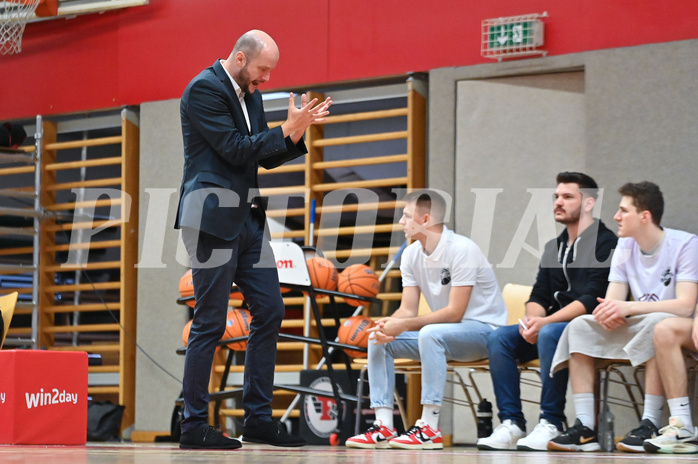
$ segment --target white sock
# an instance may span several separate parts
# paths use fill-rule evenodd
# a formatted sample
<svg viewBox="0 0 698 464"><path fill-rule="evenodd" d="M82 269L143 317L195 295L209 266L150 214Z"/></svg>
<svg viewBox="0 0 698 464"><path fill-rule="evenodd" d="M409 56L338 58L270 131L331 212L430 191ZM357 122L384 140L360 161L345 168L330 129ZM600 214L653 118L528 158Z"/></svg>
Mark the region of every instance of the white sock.
<svg viewBox="0 0 698 464"><path fill-rule="evenodd" d="M685 428L689 430L693 430L693 426L691 414L691 408L688 396L685 397L675 398L667 400L670 412L670 416L675 417L681 418Z"/></svg>
<svg viewBox="0 0 698 464"><path fill-rule="evenodd" d="M393 409L385 407L374 408L376 419L381 421L382 425L392 430L394 428L393 419Z"/></svg>
<svg viewBox="0 0 698 464"><path fill-rule="evenodd" d="M583 425L595 431L596 426L596 420L594 412L595 410L595 399L593 393L581 393L577 394L573 394L573 400L576 413L576 418L580 420Z"/></svg>
<svg viewBox="0 0 698 464"><path fill-rule="evenodd" d="M662 412L666 398L663 396L646 394L644 400L644 409L642 419L648 419L658 428L661 426L663 413Z"/></svg>
<svg viewBox="0 0 698 464"><path fill-rule="evenodd" d="M438 430L439 419L440 415L440 407L432 404L424 404L423 407L422 417L421 420L434 430Z"/></svg>

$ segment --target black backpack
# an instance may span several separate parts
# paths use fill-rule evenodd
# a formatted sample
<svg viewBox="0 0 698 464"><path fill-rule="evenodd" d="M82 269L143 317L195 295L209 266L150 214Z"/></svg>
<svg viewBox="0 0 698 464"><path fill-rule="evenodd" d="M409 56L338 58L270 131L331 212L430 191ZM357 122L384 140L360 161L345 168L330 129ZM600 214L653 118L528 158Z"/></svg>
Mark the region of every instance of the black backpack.
<svg viewBox="0 0 698 464"><path fill-rule="evenodd" d="M109 401L101 402L88 402L87 423L87 441L120 441L121 437L121 425L123 413L125 407L121 405L117 405Z"/></svg>

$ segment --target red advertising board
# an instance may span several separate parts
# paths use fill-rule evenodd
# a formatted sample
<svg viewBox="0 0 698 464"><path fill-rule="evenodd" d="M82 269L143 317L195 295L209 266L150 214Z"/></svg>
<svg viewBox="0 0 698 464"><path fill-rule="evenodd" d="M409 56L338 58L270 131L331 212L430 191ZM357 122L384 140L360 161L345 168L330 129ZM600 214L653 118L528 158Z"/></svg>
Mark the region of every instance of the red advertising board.
<svg viewBox="0 0 698 464"><path fill-rule="evenodd" d="M0 350L0 422L0 444L73 445L85 444L87 431L87 392L88 358L85 352L57 352L38 350Z"/></svg>

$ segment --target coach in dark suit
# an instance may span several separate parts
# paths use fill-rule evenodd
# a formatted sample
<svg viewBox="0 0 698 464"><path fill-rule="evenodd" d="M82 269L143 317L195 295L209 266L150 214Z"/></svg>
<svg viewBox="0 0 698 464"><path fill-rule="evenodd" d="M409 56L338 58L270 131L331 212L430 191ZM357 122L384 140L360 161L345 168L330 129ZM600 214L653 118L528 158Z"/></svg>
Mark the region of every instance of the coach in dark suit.
<svg viewBox="0 0 698 464"><path fill-rule="evenodd" d="M303 96L301 108L296 108L291 93L287 119L280 127L268 129L258 85L267 81L279 58L278 48L272 38L262 31L252 30L241 36L228 59L217 61L192 80L184 91L180 106L185 160L176 227L182 229L182 236L192 264L196 304L186 353L183 384L184 414L180 447L191 449L234 449L241 446L239 441L225 436L208 424L208 386L216 344L224 334L229 295L233 281L240 288L253 317L246 351L243 392L244 421L243 440L282 446L300 446L306 443L302 439L288 434L284 426L271 420L271 404L278 335L285 309L282 301L275 262L268 240L264 235L265 215L258 197L257 167L273 168L307 153L302 136L308 126L324 120L331 102L329 98L320 104Z"/></svg>

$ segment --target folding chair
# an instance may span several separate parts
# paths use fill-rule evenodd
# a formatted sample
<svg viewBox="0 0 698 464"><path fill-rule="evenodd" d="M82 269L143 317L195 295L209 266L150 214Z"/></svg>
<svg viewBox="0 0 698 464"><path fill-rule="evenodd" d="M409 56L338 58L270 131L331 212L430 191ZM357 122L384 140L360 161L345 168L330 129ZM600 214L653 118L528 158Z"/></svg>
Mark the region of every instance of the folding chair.
<svg viewBox="0 0 698 464"><path fill-rule="evenodd" d="M488 359L470 363L454 362L448 362L449 371L453 376L453 383L460 385L466 397L466 401L459 401L453 397L450 402L457 405L464 405L470 407L475 423L477 423L477 407L483 398L477 385L474 375L480 373L488 373L490 363ZM502 294L507 310L507 325L517 325L519 319L525 317L525 304L530 297L533 286L508 283L502 289ZM542 384L540 373L540 365L538 360L534 360L519 365L520 380L522 384L540 388ZM468 382L464 381L457 369L464 368L468 369ZM525 402L539 404L539 399L520 398ZM524 377L524 374L534 374L534 379Z"/></svg>
<svg viewBox="0 0 698 464"><path fill-rule="evenodd" d="M322 349L323 358L328 361L325 365L332 387L331 392L292 385L275 385L275 389L282 389L298 393L312 394L317 396L334 398L338 408L342 407L342 401L355 402L356 396L342 393L332 365L330 348L357 350L357 347L328 340L322 323L322 319L316 299L316 294L330 296L330 305L335 305L335 297L358 299L367 303L378 301L376 298L362 297L341 292L313 288L306 263L305 252L309 250L316 251L311 247L302 247L292 242L271 242L272 247L277 264L280 284L285 287L306 292L310 303L318 334L318 338L280 333L280 338L320 345ZM337 329L340 325L340 321L336 311L334 318ZM351 362L346 360L347 371L351 371ZM338 415L341 416L341 409Z"/></svg>
<svg viewBox="0 0 698 464"><path fill-rule="evenodd" d="M689 400L691 403L691 410L695 410L696 389L698 385L698 360L693 355L687 354L685 357L687 365L687 383Z"/></svg>
<svg viewBox="0 0 698 464"><path fill-rule="evenodd" d="M644 370L644 365L633 368L633 374L632 381L629 381L627 377L620 369L623 367L630 367L631 363L626 360L600 360L597 369L597 380L596 378L597 389L598 407L600 415L605 413L611 404L628 408L633 409L637 417L638 421L642 419L642 409L644 397L644 390L640 379L640 375ZM620 385L625 389L626 398L611 396L609 392L609 387L612 383ZM640 400L637 399L633 389L637 390ZM611 374L615 375L618 379L612 379Z"/></svg>

